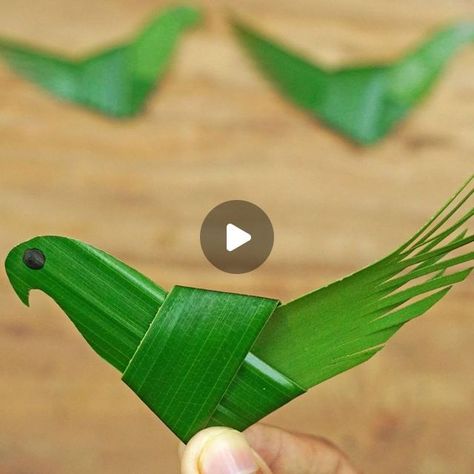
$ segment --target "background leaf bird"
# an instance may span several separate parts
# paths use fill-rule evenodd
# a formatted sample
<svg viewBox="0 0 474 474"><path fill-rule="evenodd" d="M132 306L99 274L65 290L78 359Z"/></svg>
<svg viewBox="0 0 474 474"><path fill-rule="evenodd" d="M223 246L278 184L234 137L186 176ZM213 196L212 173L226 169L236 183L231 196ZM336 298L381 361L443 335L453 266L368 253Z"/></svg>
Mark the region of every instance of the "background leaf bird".
<svg viewBox="0 0 474 474"><path fill-rule="evenodd" d="M190 7L172 7L156 15L136 37L125 43L116 45L77 59L71 59L6 39L0 39L0 55L18 73L61 99L83 105L114 117L130 117L141 111L147 98L166 71L178 41L185 30L197 23L201 17L199 11Z"/></svg>
<svg viewBox="0 0 474 474"><path fill-rule="evenodd" d="M234 29L241 43L263 73L286 97L350 139L362 145L372 144L380 140L399 122L406 117L412 108L428 94L448 62L464 45L474 42L474 22L460 22L438 31L420 45L390 64L370 65L366 64L346 66L332 69L315 63L275 41L265 36L241 21L234 21Z"/></svg>

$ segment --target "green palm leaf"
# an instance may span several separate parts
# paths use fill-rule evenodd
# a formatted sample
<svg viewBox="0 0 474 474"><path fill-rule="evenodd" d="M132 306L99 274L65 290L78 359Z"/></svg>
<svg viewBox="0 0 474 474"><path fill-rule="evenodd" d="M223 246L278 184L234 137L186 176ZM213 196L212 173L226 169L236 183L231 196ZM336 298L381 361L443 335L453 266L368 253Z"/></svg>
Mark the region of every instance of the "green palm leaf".
<svg viewBox="0 0 474 474"><path fill-rule="evenodd" d="M196 9L188 7L174 7L160 13L134 38L130 42L109 48L92 55L76 60L64 58L48 52L0 38L0 54L11 67L21 75L62 99L89 107L111 116L120 117L132 116L141 111L147 98L166 71L178 41L184 31L199 20L200 14Z"/></svg>
<svg viewBox="0 0 474 474"><path fill-rule="evenodd" d="M447 63L462 46L474 42L474 23L459 23L438 32L417 48L392 64L380 65L368 65L345 67L333 70L316 64L261 34L242 22L235 21L234 26L237 36L242 44L269 80L287 97L293 102L354 141L364 145L374 143L384 137L429 91Z"/></svg>
<svg viewBox="0 0 474 474"><path fill-rule="evenodd" d="M6 259L6 270L11 283L21 300L27 304L30 289L40 289L56 301L96 352L120 371L123 379L152 410L185 442L203 427L223 425L242 430L315 385L372 357L402 325L425 312L445 295L453 285L463 281L472 270L474 234L466 228L473 214L474 180L472 176L462 189L411 239L394 252L369 267L284 305L273 299L176 286L168 293L141 274L102 251L81 242L63 237L36 237L13 248Z"/></svg>

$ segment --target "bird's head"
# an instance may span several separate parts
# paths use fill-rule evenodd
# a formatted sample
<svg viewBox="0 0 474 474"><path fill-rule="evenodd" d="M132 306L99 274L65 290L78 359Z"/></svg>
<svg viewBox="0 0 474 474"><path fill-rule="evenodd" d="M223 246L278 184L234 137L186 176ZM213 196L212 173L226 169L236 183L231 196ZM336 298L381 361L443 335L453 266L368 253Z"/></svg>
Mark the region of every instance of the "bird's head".
<svg viewBox="0 0 474 474"><path fill-rule="evenodd" d="M40 289L47 293L49 288L54 286L52 279L56 273L54 268L60 268L57 253L54 249L54 245L55 241L63 238L49 236L47 237L36 237L28 241L22 243L13 248L9 253L5 262L5 266L8 277L12 286L19 297L24 304L29 305L29 294L31 289Z"/></svg>
<svg viewBox="0 0 474 474"><path fill-rule="evenodd" d="M5 264L7 275L16 293L25 304L29 305L29 294L32 289L38 289L49 295L65 312L76 327L98 353L119 369L124 368L161 304L166 296L166 292L140 273L106 253L80 241L58 236L40 236L19 244L9 252Z"/></svg>

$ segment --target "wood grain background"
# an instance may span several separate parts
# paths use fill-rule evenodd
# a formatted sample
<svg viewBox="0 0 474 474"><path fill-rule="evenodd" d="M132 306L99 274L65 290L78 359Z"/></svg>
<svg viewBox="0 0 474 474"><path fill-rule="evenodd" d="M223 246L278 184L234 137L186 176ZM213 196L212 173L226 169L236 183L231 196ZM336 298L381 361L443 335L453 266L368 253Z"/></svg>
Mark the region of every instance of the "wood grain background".
<svg viewBox="0 0 474 474"><path fill-rule="evenodd" d="M38 234L63 234L85 240L112 253L147 274L165 287L182 284L261 294L286 300L355 270L386 254L418 228L473 171L474 137L474 50L466 49L452 63L432 95L386 141L370 149L358 149L283 101L257 72L231 36L225 17L229 5L259 27L329 65L361 60L390 60L437 25L474 14L472 0L413 0L405 3L388 0L243 0L237 3L214 0L203 4L208 14L204 25L186 37L169 74L150 101L146 113L135 120L117 122L55 100L0 65L0 258L15 244ZM176 440L107 366L91 350L53 302L41 294L33 294L31 310L23 307L10 289L3 271L0 276L0 470L1 474L177 473ZM471 279L455 290L426 316L406 326L382 353L366 364L325 383L268 418L268 422L287 428L325 435L341 445L368 473L465 474L474 472L472 407L474 392L472 375L474 290ZM161 2L142 0L17 0L0 2L0 34L76 55L132 33ZM275 249L266 265L247 275L227 275L211 267L202 255L198 238L201 221L210 208L226 199L249 199L264 208L272 218L276 233Z"/></svg>

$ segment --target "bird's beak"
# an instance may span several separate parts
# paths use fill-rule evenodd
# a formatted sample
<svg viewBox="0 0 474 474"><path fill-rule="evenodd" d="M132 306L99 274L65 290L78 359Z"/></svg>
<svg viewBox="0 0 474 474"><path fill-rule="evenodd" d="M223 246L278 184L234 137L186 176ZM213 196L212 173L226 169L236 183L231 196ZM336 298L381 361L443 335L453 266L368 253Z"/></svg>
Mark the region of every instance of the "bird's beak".
<svg viewBox="0 0 474 474"><path fill-rule="evenodd" d="M18 246L10 251L5 262L6 272L10 282L16 293L22 302L27 306L29 306L29 293L31 289L30 285L22 278L20 270L18 271L17 265L13 264L19 259L18 253L19 255Z"/></svg>

